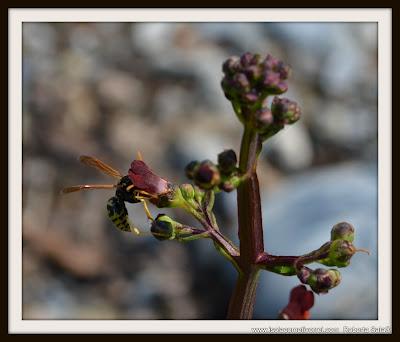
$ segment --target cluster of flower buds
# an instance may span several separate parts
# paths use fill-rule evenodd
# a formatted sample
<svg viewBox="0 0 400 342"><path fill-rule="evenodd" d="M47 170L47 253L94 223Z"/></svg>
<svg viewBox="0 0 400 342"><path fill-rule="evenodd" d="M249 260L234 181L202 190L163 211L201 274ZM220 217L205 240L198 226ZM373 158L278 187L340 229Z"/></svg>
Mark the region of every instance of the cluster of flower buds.
<svg viewBox="0 0 400 342"><path fill-rule="evenodd" d="M308 284L314 292L318 294L323 293L327 293L331 289L335 287L339 284L341 280L341 276L339 271L335 269L331 269L325 270L327 269L320 268L313 270L303 265L299 270L297 275L300 281L304 284Z"/></svg>
<svg viewBox="0 0 400 342"><path fill-rule="evenodd" d="M266 105L259 109L255 112L254 121L254 127L260 134L263 140L265 140L278 132L283 129L285 125L292 124L299 120L301 114L301 110L298 104L294 101L284 98L274 97L272 102L271 109Z"/></svg>
<svg viewBox="0 0 400 342"><path fill-rule="evenodd" d="M288 305L280 312L279 317L280 319L289 320L304 320L310 318L310 310L314 304L314 295L312 291L308 291L304 285L298 285L291 290Z"/></svg>
<svg viewBox="0 0 400 342"><path fill-rule="evenodd" d="M320 247L319 249L304 256L303 261L308 259L308 262L313 255L322 258L315 258L314 261L327 266L344 267L348 266L353 255L358 251L369 252L363 249L357 249L353 244L355 229L350 223L344 222L340 222L333 226L331 233L331 240ZM308 284L315 293L325 293L340 283L341 276L338 270L332 269L327 270L321 268L313 270L301 264L296 267L296 273L300 281L304 284Z"/></svg>
<svg viewBox="0 0 400 342"><path fill-rule="evenodd" d="M350 260L356 252L361 251L368 253L369 252L363 249L358 249L353 245L354 235L355 230L353 226L346 222L342 222L335 225L334 226L331 231L331 240L329 244L329 248L327 257L323 259L318 261L318 262L327 266L345 267L350 264Z"/></svg>
<svg viewBox="0 0 400 342"><path fill-rule="evenodd" d="M223 65L224 76L221 83L225 96L230 100L237 115L242 122L251 125L259 132L264 140L275 134L288 124L292 124L300 118L301 113L300 108L297 103L285 98L274 97L270 109L266 98L271 95L280 95L287 91L288 87L287 82L290 72L290 67L276 58L269 55L263 60L259 54L254 55L248 52L240 57L230 57Z"/></svg>
<svg viewBox="0 0 400 342"><path fill-rule="evenodd" d="M263 60L259 54L252 54L248 52L239 57L233 56L224 62L223 67L224 77L221 83L225 95L234 105L236 104L244 108L251 107L257 103L262 103L265 98L269 95L276 95L281 94L287 91L288 86L286 81L290 72L290 67L274 57L269 55Z"/></svg>
<svg viewBox="0 0 400 342"><path fill-rule="evenodd" d="M216 189L229 192L237 188L240 183L241 179L237 165L237 157L235 152L231 149L229 150L225 150L218 155L218 165L209 160L199 161L193 161L188 164L185 169L186 175L189 179L193 180L198 187L205 190Z"/></svg>

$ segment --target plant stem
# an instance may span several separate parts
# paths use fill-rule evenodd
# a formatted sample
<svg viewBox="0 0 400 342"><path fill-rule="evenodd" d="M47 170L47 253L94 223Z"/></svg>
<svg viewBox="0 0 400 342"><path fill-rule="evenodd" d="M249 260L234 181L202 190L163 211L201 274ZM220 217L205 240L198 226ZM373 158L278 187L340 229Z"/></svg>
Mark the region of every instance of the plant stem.
<svg viewBox="0 0 400 342"><path fill-rule="evenodd" d="M257 159L259 153L261 149L261 141L259 135L249 127L246 126L243 134L241 146L239 166L241 173L250 175L241 184L237 190L237 196L240 250L239 265L242 271L238 276L236 286L231 298L227 318L230 319L251 319L255 301L259 267L256 260L264 253L262 220L258 178L256 173Z"/></svg>
<svg viewBox="0 0 400 342"><path fill-rule="evenodd" d="M256 267L252 267L248 272L239 273L238 279L233 293L231 299L229 306L228 313L228 319L252 319L256 295L257 286L260 269Z"/></svg>

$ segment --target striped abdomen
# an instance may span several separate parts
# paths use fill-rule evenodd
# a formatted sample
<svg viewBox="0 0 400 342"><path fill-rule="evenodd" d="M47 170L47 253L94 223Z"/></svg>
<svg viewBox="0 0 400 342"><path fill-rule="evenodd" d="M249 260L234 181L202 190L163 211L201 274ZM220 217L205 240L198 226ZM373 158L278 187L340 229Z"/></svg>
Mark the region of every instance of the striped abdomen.
<svg viewBox="0 0 400 342"><path fill-rule="evenodd" d="M129 232L131 231L130 223L129 223L127 210L123 200L115 196L111 198L110 198L107 203L107 207L108 215L110 219L114 224L116 228L122 231Z"/></svg>

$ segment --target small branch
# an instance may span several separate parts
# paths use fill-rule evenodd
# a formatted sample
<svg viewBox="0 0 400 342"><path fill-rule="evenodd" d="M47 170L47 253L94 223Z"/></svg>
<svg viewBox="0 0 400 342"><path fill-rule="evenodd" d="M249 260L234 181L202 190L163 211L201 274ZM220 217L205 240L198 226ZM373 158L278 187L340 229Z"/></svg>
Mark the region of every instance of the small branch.
<svg viewBox="0 0 400 342"><path fill-rule="evenodd" d="M214 241L226 251L229 255L235 259L239 258L239 252L236 246L229 240L218 231L211 229L213 230L209 230L210 236Z"/></svg>
<svg viewBox="0 0 400 342"><path fill-rule="evenodd" d="M267 269L273 269L274 267L283 266L293 267L297 269L303 265L318 261L328 257L330 244L329 242L322 246L318 249L306 254L298 256L282 256L272 255L267 253L263 253L257 260L257 264Z"/></svg>

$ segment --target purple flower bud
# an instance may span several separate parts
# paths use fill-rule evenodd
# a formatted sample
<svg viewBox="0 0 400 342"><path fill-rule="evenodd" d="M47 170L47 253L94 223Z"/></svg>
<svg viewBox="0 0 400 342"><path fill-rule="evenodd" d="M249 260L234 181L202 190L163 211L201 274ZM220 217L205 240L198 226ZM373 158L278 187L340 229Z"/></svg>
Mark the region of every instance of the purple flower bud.
<svg viewBox="0 0 400 342"><path fill-rule="evenodd" d="M218 155L218 163L220 171L225 174L229 174L233 172L236 166L237 162L237 157L235 151L231 149L227 150L225 150Z"/></svg>
<svg viewBox="0 0 400 342"><path fill-rule="evenodd" d="M299 279L303 284L307 284L308 280L312 273L312 270L309 268L305 266L304 266L300 268L300 269L297 273L297 275Z"/></svg>
<svg viewBox="0 0 400 342"><path fill-rule="evenodd" d="M250 90L250 83L248 79L244 73L239 73L235 75L234 78L235 85L238 90L246 91L246 92Z"/></svg>
<svg viewBox="0 0 400 342"><path fill-rule="evenodd" d="M282 62L281 62L278 68L280 74L282 79L286 80L287 79L288 79L291 73L291 68L287 65Z"/></svg>
<svg viewBox="0 0 400 342"><path fill-rule="evenodd" d="M231 57L224 62L222 68L223 72L227 75L231 75L237 71L238 69L239 71L239 57L235 56Z"/></svg>
<svg viewBox="0 0 400 342"><path fill-rule="evenodd" d="M218 169L215 164L208 160L204 160L206 161L201 162L195 174L194 179L195 182L200 188L205 189L210 189L212 188L220 183L220 174Z"/></svg>
<svg viewBox="0 0 400 342"><path fill-rule="evenodd" d="M319 268L314 270L309 278L307 282L315 293L327 293L331 289L335 287L339 284L341 280L341 276L339 271L335 269L331 269L327 270L325 269Z"/></svg>
<svg viewBox="0 0 400 342"><path fill-rule="evenodd" d="M349 242L353 242L354 238L354 234L355 230L353 226L349 223L345 222L341 222L334 225L331 231L331 241L338 240L338 239L345 240Z"/></svg>
<svg viewBox="0 0 400 342"><path fill-rule="evenodd" d="M265 132L273 123L274 119L273 115L271 111L268 107L264 107L256 112L255 117L255 126L257 130L261 132Z"/></svg>
<svg viewBox="0 0 400 342"><path fill-rule="evenodd" d="M273 116L278 122L282 122L284 124L292 124L299 120L301 113L301 109L297 103L286 98L282 98L274 97L271 108Z"/></svg>
<svg viewBox="0 0 400 342"><path fill-rule="evenodd" d="M197 170L200 165L200 162L198 161L191 161L185 168L185 173L188 179L194 179L195 175L195 174Z"/></svg>
<svg viewBox="0 0 400 342"><path fill-rule="evenodd" d="M277 67L280 61L276 58L269 54L268 53L265 59L264 58L263 65L264 65L266 69L273 70Z"/></svg>
<svg viewBox="0 0 400 342"><path fill-rule="evenodd" d="M242 55L240 59L240 63L243 68L246 68L254 64L255 60L253 54L249 53L251 52L246 52L246 53Z"/></svg>
<svg viewBox="0 0 400 342"><path fill-rule="evenodd" d="M249 93L244 94L243 97L244 102L250 103L254 103L258 101L259 97L256 93L249 92Z"/></svg>
<svg viewBox="0 0 400 342"><path fill-rule="evenodd" d="M258 65L253 65L246 68L245 72L248 78L252 81L257 81L262 75L262 68Z"/></svg>
<svg viewBox="0 0 400 342"><path fill-rule="evenodd" d="M265 89L266 90L268 94L274 94L276 95L281 94L287 91L288 87L287 83L286 83L278 72L270 71L266 71L264 74L264 78L263 82Z"/></svg>

